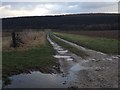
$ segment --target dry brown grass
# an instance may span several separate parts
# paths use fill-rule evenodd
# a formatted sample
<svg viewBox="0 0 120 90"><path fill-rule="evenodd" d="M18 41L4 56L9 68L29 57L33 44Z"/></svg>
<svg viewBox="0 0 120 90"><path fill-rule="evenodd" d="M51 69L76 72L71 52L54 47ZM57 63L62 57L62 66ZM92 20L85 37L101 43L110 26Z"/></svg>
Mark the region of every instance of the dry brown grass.
<svg viewBox="0 0 120 90"><path fill-rule="evenodd" d="M23 42L25 43L23 44L21 44L21 46L27 48L36 46L45 44L45 38L46 40L45 36L46 36L44 32L40 31L25 31L21 33L21 37Z"/></svg>
<svg viewBox="0 0 120 90"><path fill-rule="evenodd" d="M24 50L28 49L42 45L44 45L46 41L46 36L45 32L41 31L34 31L30 30L26 30L22 32L18 32L15 34L19 34L20 37L23 43L23 45L21 42L20 47L14 49L14 48L11 47L12 39L11 40L11 36L9 33L10 36L3 36L2 39L3 40L2 43L2 49L5 50L17 50L15 49L19 50Z"/></svg>
<svg viewBox="0 0 120 90"><path fill-rule="evenodd" d="M5 37L2 37L2 49L5 50L9 50L11 46L10 47L11 43L11 37L9 36Z"/></svg>
<svg viewBox="0 0 120 90"><path fill-rule="evenodd" d="M98 30L94 31L93 29L93 31L91 30L87 31L89 30L85 31L86 30L82 31L71 31L73 30L69 31L71 30L67 31L68 30L64 31L59 31L59 32L72 34L83 35L95 37L104 37L109 38L118 39L119 37L118 33L120 32L117 30L102 30L104 31L100 30L102 31Z"/></svg>

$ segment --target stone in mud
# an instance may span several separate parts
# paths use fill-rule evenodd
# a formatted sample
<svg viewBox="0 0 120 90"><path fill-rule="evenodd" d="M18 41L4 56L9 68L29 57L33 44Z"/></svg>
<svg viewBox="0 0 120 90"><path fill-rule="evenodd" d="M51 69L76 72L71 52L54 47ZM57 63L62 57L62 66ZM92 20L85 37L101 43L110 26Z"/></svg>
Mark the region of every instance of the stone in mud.
<svg viewBox="0 0 120 90"><path fill-rule="evenodd" d="M58 53L60 54L64 54L68 52L68 50L59 50Z"/></svg>
<svg viewBox="0 0 120 90"><path fill-rule="evenodd" d="M66 75L64 74L62 74L62 77L66 77Z"/></svg>
<svg viewBox="0 0 120 90"><path fill-rule="evenodd" d="M63 84L67 84L66 80L64 83L63 81Z"/></svg>
<svg viewBox="0 0 120 90"><path fill-rule="evenodd" d="M67 58L67 61L72 61L74 59L70 58Z"/></svg>
<svg viewBox="0 0 120 90"><path fill-rule="evenodd" d="M114 59L118 59L120 57L114 56L111 57Z"/></svg>
<svg viewBox="0 0 120 90"><path fill-rule="evenodd" d="M60 55L56 55L53 57L57 58L61 58L65 59L66 58L70 58L71 56Z"/></svg>

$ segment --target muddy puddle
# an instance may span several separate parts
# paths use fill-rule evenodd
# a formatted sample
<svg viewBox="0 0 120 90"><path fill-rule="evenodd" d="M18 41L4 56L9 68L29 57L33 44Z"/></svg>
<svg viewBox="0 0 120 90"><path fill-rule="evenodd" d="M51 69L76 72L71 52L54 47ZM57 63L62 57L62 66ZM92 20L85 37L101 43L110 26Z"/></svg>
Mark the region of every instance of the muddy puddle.
<svg viewBox="0 0 120 90"><path fill-rule="evenodd" d="M120 57L114 56L109 56L103 53L90 50L84 48L75 44L65 41L66 42L77 47L78 48L83 50L87 52L90 56L85 59L83 59L73 53L69 52L70 51L60 46L49 38L49 35L47 38L50 43L56 51L56 55L52 56L55 58L59 61L60 65L61 74L45 74L38 71L32 72L30 73L32 74L25 74L15 75L11 77L10 76L11 82L11 84L7 86L4 87L7 88L66 88L70 87L87 88L96 88L105 87L103 88L111 87L115 88L118 87L118 58Z"/></svg>
<svg viewBox="0 0 120 90"><path fill-rule="evenodd" d="M9 78L12 80L11 85L6 86L6 88L53 88L51 87L58 88L64 88L68 86L68 84L63 84L70 79L67 78L69 77L63 77L62 75L52 74L45 74L38 71L34 72L31 72L31 74L24 74L16 75Z"/></svg>

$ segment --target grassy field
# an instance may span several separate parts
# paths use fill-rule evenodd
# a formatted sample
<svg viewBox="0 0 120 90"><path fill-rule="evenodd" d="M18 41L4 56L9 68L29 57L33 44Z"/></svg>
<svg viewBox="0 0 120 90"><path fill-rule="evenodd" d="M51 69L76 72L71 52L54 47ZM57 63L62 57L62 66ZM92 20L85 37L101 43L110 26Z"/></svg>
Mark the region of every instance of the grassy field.
<svg viewBox="0 0 120 90"><path fill-rule="evenodd" d="M119 30L83 30L85 31L79 30L65 30L63 31L59 30L59 32L64 33L72 34L83 35L95 37L102 37L115 39L119 39Z"/></svg>
<svg viewBox="0 0 120 90"><path fill-rule="evenodd" d="M96 37L81 35L72 34L58 33L53 33L56 35L62 38L67 40L78 44L87 48L88 48L99 51L110 54L120 54L120 52L118 52L118 43L120 43L120 41L117 39L111 39L100 37Z"/></svg>
<svg viewBox="0 0 120 90"><path fill-rule="evenodd" d="M60 40L56 38L55 38L51 33L50 38L61 46L76 54L77 55L83 57L81 58L86 58L84 57L88 56L85 52L78 49Z"/></svg>
<svg viewBox="0 0 120 90"><path fill-rule="evenodd" d="M2 62L3 60L2 64L3 68L2 66L3 72L3 79L5 82L5 84L9 83L8 75L9 76L16 74L22 73L26 73L33 70L40 70L42 72L52 72L51 70L53 65L57 65L57 63L53 56L55 52L54 51L52 47L49 43L46 38L46 36L44 32L33 32L33 35L32 32L29 32L28 33L26 36L27 39L25 41L25 39L24 37L25 42L27 40L28 40L30 41L26 42L26 45L24 45L15 49L11 49L5 50L2 51ZM28 34L31 33L30 37L29 38L29 36ZM32 39L35 37L36 37L36 39ZM28 44L31 43L30 45ZM33 38L31 38L32 36ZM40 40L41 39L43 40ZM29 49L26 49L27 48Z"/></svg>

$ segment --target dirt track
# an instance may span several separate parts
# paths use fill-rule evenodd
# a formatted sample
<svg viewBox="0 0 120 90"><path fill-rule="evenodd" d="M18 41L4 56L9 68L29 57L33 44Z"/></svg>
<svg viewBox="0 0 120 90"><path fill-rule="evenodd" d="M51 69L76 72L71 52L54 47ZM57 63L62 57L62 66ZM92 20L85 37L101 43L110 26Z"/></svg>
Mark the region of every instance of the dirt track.
<svg viewBox="0 0 120 90"><path fill-rule="evenodd" d="M55 42L51 41L50 41L53 46L57 51L58 54L55 57L59 59L61 67L61 69L63 72L63 76L68 78L72 80L65 81L65 84L69 84L70 86L82 88L117 88L118 86L118 65L119 55L114 55L116 56L110 55L108 55L103 53L88 49L85 48L77 45L68 41L62 39L56 36L54 36L60 40L64 41L64 42L69 44L77 48L86 52L89 56L84 59L72 53L58 45ZM64 53L60 53L60 51L62 52ZM63 57L60 57L61 56Z"/></svg>

